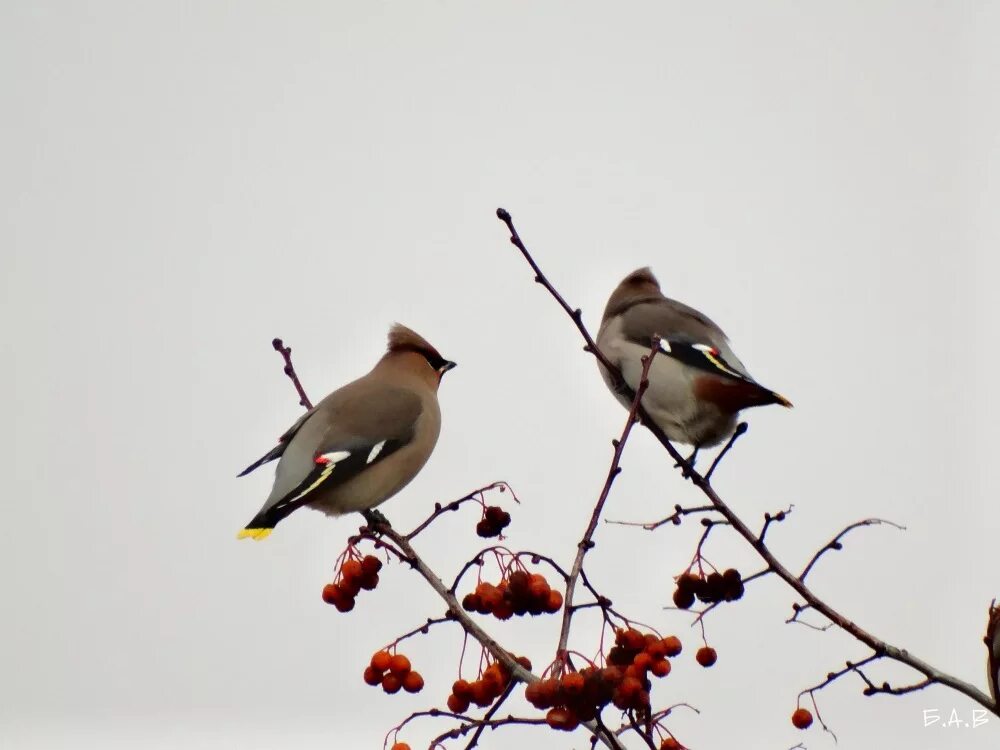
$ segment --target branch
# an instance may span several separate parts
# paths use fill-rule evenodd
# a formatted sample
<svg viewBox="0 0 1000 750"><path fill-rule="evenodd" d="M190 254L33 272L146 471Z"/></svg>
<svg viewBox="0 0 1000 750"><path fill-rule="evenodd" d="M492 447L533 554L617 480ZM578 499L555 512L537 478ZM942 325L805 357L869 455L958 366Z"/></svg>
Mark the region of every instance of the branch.
<svg viewBox="0 0 1000 750"><path fill-rule="evenodd" d="M281 338L275 338L272 342L273 348L282 355L285 362L284 372L291 380L300 398L299 404L307 409L311 409L313 405L305 392L292 363L291 358L292 349L289 347L285 347Z"/></svg>
<svg viewBox="0 0 1000 750"><path fill-rule="evenodd" d="M887 520L875 518L870 518L850 524L841 531L829 542L816 553L806 566L798 578L803 582L810 571L823 554L829 551L838 551L842 549L841 539L854 529L866 526L877 525L889 525L899 530L905 530L906 527Z"/></svg>
<svg viewBox="0 0 1000 750"><path fill-rule="evenodd" d="M639 384L629 410L627 420L620 437L614 444L614 453L607 477L594 509L589 523L583 537L578 546L578 551L568 579L564 601L564 612L557 652L558 659L566 652L574 609L573 600L576 584L582 570L585 556L594 545L592 538L600 519L602 511L616 477L621 471L620 462L627 442L637 418L637 414L642 396L648 385L648 373L659 347L659 337L654 336L650 351L642 360L643 366Z"/></svg>
<svg viewBox="0 0 1000 750"><path fill-rule="evenodd" d="M485 504L483 494L494 489L498 489L502 492L509 491L516 502L520 502L513 490L507 482L501 480L472 491L460 498L443 505L435 502L434 510L428 518L406 535L407 540L411 540L443 514L447 512L455 511L464 503L475 500Z"/></svg>
<svg viewBox="0 0 1000 750"><path fill-rule="evenodd" d="M686 508L677 503L674 507L674 513L660 520L651 522L636 522L613 520L605 520L606 524L629 526L636 526L648 531L652 531L666 524L680 525L683 516L696 513L709 512L713 512L717 509L712 505L706 505Z"/></svg>
<svg viewBox="0 0 1000 750"><path fill-rule="evenodd" d="M671 457L682 469L682 474L696 486L764 561L768 567L811 606L853 637L886 657L907 665L934 682L942 684L965 695L993 713L1000 716L997 702L974 686L947 673L912 655L908 651L889 644L860 627L815 595L802 580L787 569L770 550L715 491L709 480L691 467L640 404L637 412L642 421ZM571 308L544 275L524 245L516 231L509 213L502 208L497 210L497 215L510 231L510 240L520 251L535 273L535 280L547 289L573 321L586 343L586 349L610 372L618 384L624 382L620 372L597 347L582 321L582 310Z"/></svg>

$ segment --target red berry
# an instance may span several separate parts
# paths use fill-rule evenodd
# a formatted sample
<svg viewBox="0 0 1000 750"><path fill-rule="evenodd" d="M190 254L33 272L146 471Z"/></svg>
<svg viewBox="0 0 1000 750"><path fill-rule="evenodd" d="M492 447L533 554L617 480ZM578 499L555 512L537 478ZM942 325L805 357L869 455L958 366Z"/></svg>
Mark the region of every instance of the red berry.
<svg viewBox="0 0 1000 750"><path fill-rule="evenodd" d="M368 665L364 671L363 678L366 683L371 686L376 686L380 685L383 677L383 673Z"/></svg>
<svg viewBox="0 0 1000 750"><path fill-rule="evenodd" d="M571 698L578 696L583 692L585 685L584 677L579 672L570 672L562 676L561 681L561 687L566 696Z"/></svg>
<svg viewBox="0 0 1000 750"><path fill-rule="evenodd" d="M633 666L640 670L647 670L652 664L653 660L651 656L643 650L635 656L633 660Z"/></svg>
<svg viewBox="0 0 1000 750"><path fill-rule="evenodd" d="M449 695L447 702L448 709L452 712L461 714L468 710L470 706L470 701L468 697L460 697L454 693Z"/></svg>
<svg viewBox="0 0 1000 750"><path fill-rule="evenodd" d="M500 620L505 621L510 619L514 613L513 605L508 601L504 599L497 606L493 608L492 612L493 616Z"/></svg>
<svg viewBox="0 0 1000 750"><path fill-rule="evenodd" d="M364 574L370 576L375 575L380 571L383 566L382 561L378 558L368 554L361 562L362 570Z"/></svg>
<svg viewBox="0 0 1000 750"><path fill-rule="evenodd" d="M554 613L559 611L563 604L563 596L558 590L550 590L545 605L545 611L549 613Z"/></svg>
<svg viewBox="0 0 1000 750"><path fill-rule="evenodd" d="M333 603L338 611L342 612L346 612L350 611L354 608L355 602L354 596L347 596L346 594Z"/></svg>
<svg viewBox="0 0 1000 750"><path fill-rule="evenodd" d="M476 528L477 537L485 538L499 536L501 532L500 528L486 519L482 519L477 523Z"/></svg>
<svg viewBox="0 0 1000 750"><path fill-rule="evenodd" d="M384 672L389 669L392 657L387 651L382 650L373 654L370 661L370 665L375 671Z"/></svg>
<svg viewBox="0 0 1000 750"><path fill-rule="evenodd" d="M379 578L378 574L372 574L362 573L362 575L356 579L361 589L369 591L374 590L377 586L379 582Z"/></svg>
<svg viewBox="0 0 1000 750"><path fill-rule="evenodd" d="M333 605L335 604L337 600L341 598L341 594L340 587L334 583L329 583L324 586L322 592L322 598L325 603Z"/></svg>
<svg viewBox="0 0 1000 750"><path fill-rule="evenodd" d="M478 680L472 683L472 692L471 701L480 707L485 707L491 704L496 697L491 683L482 680Z"/></svg>
<svg viewBox="0 0 1000 750"><path fill-rule="evenodd" d="M388 667L392 674L401 678L411 671L411 664L409 659L405 655L397 654L392 656Z"/></svg>
<svg viewBox="0 0 1000 750"><path fill-rule="evenodd" d="M579 721L574 712L565 707L556 707L549 710L546 716L546 720L550 727L554 729L566 731L572 731L579 725Z"/></svg>
<svg viewBox="0 0 1000 750"><path fill-rule="evenodd" d="M642 685L639 679L627 675L622 681L619 687L619 691L624 698L631 699L639 694L642 690Z"/></svg>
<svg viewBox="0 0 1000 750"><path fill-rule="evenodd" d="M362 575L362 565L360 561L353 559L349 559L344 562L341 567L341 573L345 579L357 578Z"/></svg>
<svg viewBox="0 0 1000 750"><path fill-rule="evenodd" d="M402 684L404 691L411 693L418 693L424 688L424 680L418 671L410 671L403 676Z"/></svg>
<svg viewBox="0 0 1000 750"><path fill-rule="evenodd" d="M678 588L675 591L672 598L675 606L685 610L690 608L695 603L695 595L693 591Z"/></svg>
<svg viewBox="0 0 1000 750"><path fill-rule="evenodd" d="M649 655L654 662L666 656L666 646L663 640L657 639L652 642L648 642L645 648L645 652Z"/></svg>
<svg viewBox="0 0 1000 750"><path fill-rule="evenodd" d="M671 664L666 658L652 662L650 671L657 677L661 678L667 676L671 670Z"/></svg>
<svg viewBox="0 0 1000 750"><path fill-rule="evenodd" d="M395 694L402 688L402 680L397 676L391 673L384 676L381 683L383 691L388 694Z"/></svg>
<svg viewBox="0 0 1000 750"><path fill-rule="evenodd" d="M793 713L791 718L794 726L801 730L807 729L813 723L813 717L810 711L804 708L798 708Z"/></svg>
<svg viewBox="0 0 1000 750"><path fill-rule="evenodd" d="M696 659L700 665L707 668L715 664L717 660L717 653L715 649L707 646L702 646L696 653Z"/></svg>
<svg viewBox="0 0 1000 750"><path fill-rule="evenodd" d="M682 650L682 645L680 640L675 636L671 635L663 639L662 643L664 647L665 655L669 657L674 657L680 654Z"/></svg>
<svg viewBox="0 0 1000 750"><path fill-rule="evenodd" d="M453 683L452 689L452 693L456 696L467 701L471 698L472 692L472 687L470 683L462 678Z"/></svg>
<svg viewBox="0 0 1000 750"><path fill-rule="evenodd" d="M391 750L411 750L410 745L404 742L397 742L392 746Z"/></svg>
<svg viewBox="0 0 1000 750"><path fill-rule="evenodd" d="M682 747L678 741L672 737L668 737L662 741L660 746L660 750L682 750Z"/></svg>
<svg viewBox="0 0 1000 750"><path fill-rule="evenodd" d="M355 577L343 577L339 584L340 588L346 596L353 598L357 596L361 589L360 580Z"/></svg>

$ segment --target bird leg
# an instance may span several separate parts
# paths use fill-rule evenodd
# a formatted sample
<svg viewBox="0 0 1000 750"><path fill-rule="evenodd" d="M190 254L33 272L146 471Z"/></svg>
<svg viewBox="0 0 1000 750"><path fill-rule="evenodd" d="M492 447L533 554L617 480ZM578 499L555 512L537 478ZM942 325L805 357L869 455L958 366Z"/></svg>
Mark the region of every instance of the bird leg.
<svg viewBox="0 0 1000 750"><path fill-rule="evenodd" d="M387 518L379 511L374 509L366 509L361 512L369 526L375 531L380 526L392 529L391 525Z"/></svg>
<svg viewBox="0 0 1000 750"><path fill-rule="evenodd" d="M686 479L689 475L689 469L694 469L698 453L700 448L697 445L689 456L685 460L686 466L682 469L682 474ZM673 466L676 468L682 467L682 463L678 462Z"/></svg>

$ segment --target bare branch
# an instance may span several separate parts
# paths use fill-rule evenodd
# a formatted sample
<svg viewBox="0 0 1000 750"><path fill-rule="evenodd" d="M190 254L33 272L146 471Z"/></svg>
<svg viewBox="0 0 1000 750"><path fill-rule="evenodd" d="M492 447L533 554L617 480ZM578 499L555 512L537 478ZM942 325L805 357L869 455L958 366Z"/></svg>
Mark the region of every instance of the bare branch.
<svg viewBox="0 0 1000 750"><path fill-rule="evenodd" d="M905 530L906 527L887 520L876 518L869 518L850 524L838 533L835 537L816 553L806 566L798 579L804 581L809 572L820 558L828 551L838 551L842 549L841 539L853 530L862 527L876 525L889 525L899 530Z"/></svg>
<svg viewBox="0 0 1000 750"><path fill-rule="evenodd" d="M733 433L723 448L716 457L705 475L705 480L709 482L718 465L734 445L738 438L747 432L749 425L745 422L740 422L736 427Z"/></svg>
<svg viewBox="0 0 1000 750"><path fill-rule="evenodd" d="M678 504L674 505L674 513L660 520L651 522L635 522L615 520L605 520L606 524L640 527L647 531L651 531L669 523L675 525L680 525L683 516L696 513L713 512L717 509L712 505L689 507L685 508Z"/></svg>
<svg viewBox="0 0 1000 750"><path fill-rule="evenodd" d="M614 442L614 453L607 477L594 509L589 523L583 537L578 546L578 551L567 582L563 620L557 651L557 657L561 657L566 651L574 609L573 602L576 583L581 573L585 556L594 545L592 538L615 479L621 470L620 463L627 441L637 420L636 415L643 395L648 385L648 374L659 347L659 337L654 336L650 352L642 359L643 365L640 380L620 438Z"/></svg>
<svg viewBox="0 0 1000 750"><path fill-rule="evenodd" d="M307 409L311 409L313 405L305 392L292 363L291 358L292 348L284 346L282 339L276 337L272 342L273 348L282 355L285 362L284 372L291 380L300 399L299 404Z"/></svg>

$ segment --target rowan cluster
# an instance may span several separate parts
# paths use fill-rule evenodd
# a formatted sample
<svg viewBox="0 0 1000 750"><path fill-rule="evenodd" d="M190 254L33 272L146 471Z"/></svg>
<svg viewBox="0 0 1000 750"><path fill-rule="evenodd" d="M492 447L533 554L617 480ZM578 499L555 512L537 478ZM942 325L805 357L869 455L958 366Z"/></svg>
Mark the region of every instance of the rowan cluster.
<svg viewBox="0 0 1000 750"><path fill-rule="evenodd" d="M529 574L522 570L515 570L495 585L485 582L480 582L474 592L469 593L463 598L462 605L465 610L482 614L491 614L501 620L508 620L514 615L522 616L526 614L535 615L558 612L563 604L563 595L557 590L552 589L544 575L537 573Z"/></svg>
<svg viewBox="0 0 1000 750"><path fill-rule="evenodd" d="M477 523L476 530L478 536L484 538L498 537L506 527L510 525L511 521L511 515L498 506L488 506L484 508L482 519Z"/></svg>
<svg viewBox="0 0 1000 750"><path fill-rule="evenodd" d="M544 679L528 686L525 695L527 700L538 709L549 709L545 719L553 729L572 731L582 722L594 719L606 705L613 704L621 710L649 711L651 682L648 676L665 677L672 671L669 658L678 655L682 648L681 641L674 636L664 638L629 628L616 631L615 646L608 651L606 668L591 666L578 671L565 672L561 677Z"/></svg>
<svg viewBox="0 0 1000 750"><path fill-rule="evenodd" d="M673 602L679 609L689 609L694 603L696 598L705 603L716 603L722 601L732 601L740 599L744 592L744 586L742 578L738 570L731 568L722 573L714 572L706 576L686 572L677 578L675 591L673 595Z"/></svg>
<svg viewBox="0 0 1000 750"><path fill-rule="evenodd" d="M361 559L354 557L348 557L341 565L336 582L325 585L321 595L325 602L333 605L341 612L347 612L353 609L356 597L361 590L374 590L378 584L379 578L378 574L382 567L382 562L375 556L369 555Z"/></svg>
<svg viewBox="0 0 1000 750"><path fill-rule="evenodd" d="M479 707L486 707L492 704L507 688L511 684L512 676L508 669L499 662L494 662L485 669L479 679L472 681L461 679L454 682L452 686L452 691L447 700L447 705L450 711L461 714L468 710L470 705L474 704ZM528 671L532 669L531 661L524 657L517 657L516 661Z"/></svg>
<svg viewBox="0 0 1000 750"><path fill-rule="evenodd" d="M400 653L392 654L385 650L380 650L371 656L370 665L364 670L363 679L370 686L381 686L384 692L388 694L395 694L401 689L411 693L418 693L424 688L424 680L420 673L412 670L411 663L408 657Z"/></svg>

